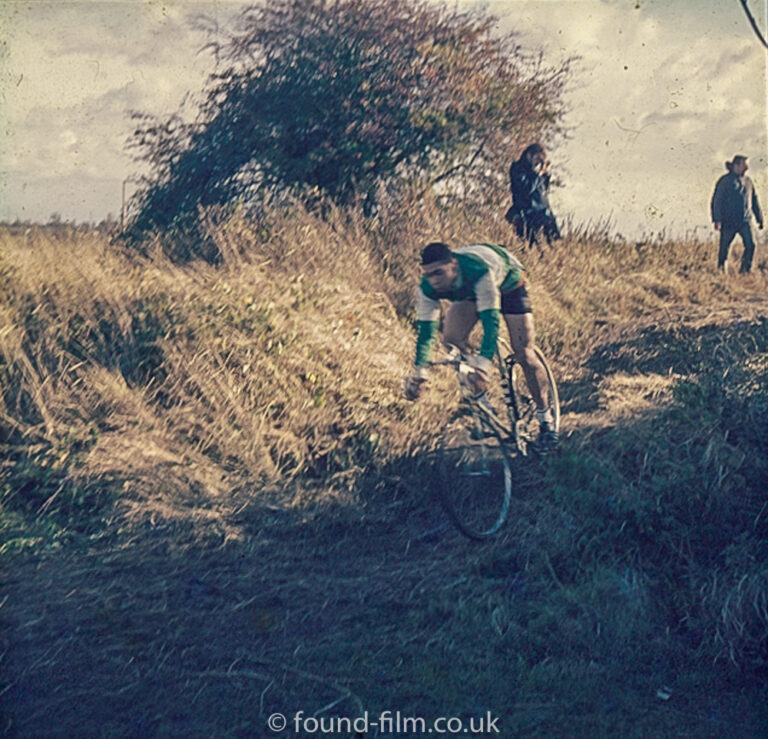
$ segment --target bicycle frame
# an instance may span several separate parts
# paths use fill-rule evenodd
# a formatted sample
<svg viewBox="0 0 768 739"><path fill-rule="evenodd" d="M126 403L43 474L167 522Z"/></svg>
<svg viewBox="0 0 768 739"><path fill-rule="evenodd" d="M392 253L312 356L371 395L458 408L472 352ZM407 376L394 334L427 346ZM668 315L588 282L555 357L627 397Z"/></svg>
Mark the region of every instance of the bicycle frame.
<svg viewBox="0 0 768 739"><path fill-rule="evenodd" d="M519 388L513 371L517 363L508 344L500 337L494 360L500 375L503 401L507 411L507 419L505 423L484 395L475 397L471 390L468 376L473 369L466 355L454 346L447 358L431 363L432 366L452 366L457 372L463 397L477 409L487 424L503 437L503 441L523 456L527 456L531 450L536 448L530 429L535 409L528 396ZM536 353L543 364L549 380L552 396L550 404L556 415L555 425L559 428L559 402L556 384L542 353L536 348ZM524 402L527 397L528 403Z"/></svg>
<svg viewBox="0 0 768 739"><path fill-rule="evenodd" d="M440 476L440 499L449 516L460 531L470 538L480 540L496 534L509 514L512 489L511 459L514 453L524 458L531 452L544 453L533 438L531 423L538 430L540 425L535 417L535 403L522 386L523 381L513 355L503 357L497 349L494 361L500 373L503 402L507 408L508 423L504 420L495 388L478 394L469 376L475 369L465 355L455 348L447 358L429 363L433 366L450 366L456 371L462 402L441 433ZM535 350L546 371L556 427L559 427L559 401L555 381L540 350ZM467 406L471 419L466 418Z"/></svg>
<svg viewBox="0 0 768 739"><path fill-rule="evenodd" d="M474 369L463 355L456 354L433 364L453 367L457 374L462 401L469 409L470 419L462 418L461 410L455 420L449 421L441 437L441 464L448 465L441 471L440 499L448 515L460 531L471 539L482 540L496 533L505 522L509 513L512 493L512 479L510 460L509 430L497 413L486 393L477 394L469 378Z"/></svg>
<svg viewBox="0 0 768 739"><path fill-rule="evenodd" d="M462 399L470 403L474 408L478 410L484 422L501 434L505 442L512 440L517 446L517 418L518 414L514 395L507 378L507 374L503 369L503 363L511 361L509 357L503 361L497 350L496 357L501 377L501 384L504 396L504 402L507 409L509 423L505 424L499 417L496 411L491 404L485 392L478 395L472 392L468 376L475 368L470 364L466 356L456 351L443 360L431 362L431 366L452 366L457 373Z"/></svg>

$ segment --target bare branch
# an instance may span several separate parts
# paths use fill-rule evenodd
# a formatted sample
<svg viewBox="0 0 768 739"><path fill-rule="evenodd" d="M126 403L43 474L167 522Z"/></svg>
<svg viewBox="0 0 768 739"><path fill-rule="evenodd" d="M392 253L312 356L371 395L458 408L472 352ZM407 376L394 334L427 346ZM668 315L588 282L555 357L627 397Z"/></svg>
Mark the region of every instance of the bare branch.
<svg viewBox="0 0 768 739"><path fill-rule="evenodd" d="M747 0L740 0L749 21L752 27L762 44L768 49L768 43L762 33L748 7Z"/></svg>

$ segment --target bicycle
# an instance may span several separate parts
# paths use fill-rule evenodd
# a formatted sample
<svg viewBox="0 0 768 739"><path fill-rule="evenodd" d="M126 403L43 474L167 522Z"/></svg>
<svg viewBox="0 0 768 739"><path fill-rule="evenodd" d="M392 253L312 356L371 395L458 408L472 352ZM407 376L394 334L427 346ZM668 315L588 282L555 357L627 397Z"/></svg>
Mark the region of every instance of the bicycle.
<svg viewBox="0 0 768 739"><path fill-rule="evenodd" d="M492 383L486 392L476 395L468 379L471 368L466 357L455 352L445 359L433 362L431 366L452 366L457 374L460 396L459 408L449 421L442 435L438 457L439 479L439 497L449 517L461 533L472 539L483 540L497 533L506 521L510 508L512 489L512 456L525 457L532 453L547 453L537 445L538 423L535 419L536 404L528 391L521 368L512 355L496 351L495 362L500 374L500 384ZM556 381L544 356L537 347L536 354L546 371L549 403L553 413L555 430L559 432L560 410Z"/></svg>

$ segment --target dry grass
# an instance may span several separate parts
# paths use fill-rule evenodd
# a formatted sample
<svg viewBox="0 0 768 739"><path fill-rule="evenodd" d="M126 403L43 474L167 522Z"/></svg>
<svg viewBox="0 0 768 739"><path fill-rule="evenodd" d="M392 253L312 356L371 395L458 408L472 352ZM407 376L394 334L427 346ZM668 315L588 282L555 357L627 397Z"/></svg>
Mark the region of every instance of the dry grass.
<svg viewBox="0 0 768 739"><path fill-rule="evenodd" d="M594 231L573 231L551 251L525 253L540 342L555 367L565 408L563 452L546 462L517 467L514 513L498 540L477 547L461 540L428 502L430 471L420 451L431 445L444 420L447 373L433 380L433 391L416 407L401 398L401 382L412 360L411 297L419 245L440 237L452 244L510 240L504 220L425 203L370 223L334 210L323 219L297 208L206 221L205 254L217 253L217 262L170 260L170 234L139 255L110 244L102 234L0 229L0 426L3 553L31 548L40 558L17 558L20 569L9 600L15 622L8 696L20 696L15 725L37 730L55 712L73 733L258 734L271 710L336 708L403 709L415 715L500 708L508 732L558 736L567 714L579 735L649 734L714 735L727 724L713 695L728 688L709 673L712 659L759 670L768 650L765 604L765 438L768 325L766 264L753 277L721 279L713 270L715 243L650 241L640 245ZM763 718L764 694L734 674L727 716L751 729ZM646 703L661 680L674 683L675 703ZM143 724L126 729L126 720L138 713Z"/></svg>
<svg viewBox="0 0 768 739"><path fill-rule="evenodd" d="M199 260L179 265L163 255L170 235L140 256L111 246L103 234L40 228L0 233L3 296L1 304L0 365L3 375L2 420L17 471L45 467L51 479L31 493L31 506L49 509L65 488L82 487L150 494L158 468L163 470L169 507L195 492L212 500L240 486L363 471L412 454L443 422L435 393L417 412L400 398L399 386L411 360L413 338L408 322L419 245L439 237L454 245L481 240L508 241L510 229L502 219L459 209L446 212L427 199L401 213L383 214L376 225L333 209L323 219L298 207L265 212L257 221L238 213L204 223L207 247L220 255L216 267ZM636 244L612 237L598 224L591 233L572 228L555 248L521 255L529 271L540 342L564 378L576 383L596 342L607 344L648 321L674 325L683 310L709 320L719 307L738 303L745 319L759 312L768 282L764 268L751 278L722 279L712 268L714 246L693 240L671 244L659 239ZM666 367L656 375L604 377L601 424L658 404L661 387L673 381Z"/></svg>
<svg viewBox="0 0 768 739"><path fill-rule="evenodd" d="M3 417L16 442L29 452L32 438L46 453L44 463L75 483L117 481L130 490L155 488L154 480L161 468L169 504L187 496L190 488L210 497L248 481L250 485L302 475L321 476L381 462L414 448L423 428L397 392L412 352L410 332L397 317L382 288L386 282L355 234L307 216L273 223L269 240L254 248L256 238L245 223L228 222L215 233L218 244L235 243L217 268L201 262L177 267L157 251L149 258L130 257L93 235L72 243L55 241L42 228L18 238L3 232L2 255L5 273L1 359L5 389Z"/></svg>

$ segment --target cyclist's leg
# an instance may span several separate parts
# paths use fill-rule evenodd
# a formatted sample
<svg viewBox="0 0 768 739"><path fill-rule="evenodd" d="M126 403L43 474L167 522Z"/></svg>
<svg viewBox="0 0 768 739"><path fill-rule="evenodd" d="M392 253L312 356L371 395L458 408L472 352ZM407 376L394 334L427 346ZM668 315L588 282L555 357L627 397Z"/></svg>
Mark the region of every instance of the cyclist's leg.
<svg viewBox="0 0 768 739"><path fill-rule="evenodd" d="M539 424L539 436L537 444L542 452L555 447L558 441L557 411L551 407L551 403L557 403L556 391L553 386L554 397L550 397L550 382L545 365L539 358L535 344L535 333L533 316L526 288L522 286L515 290L502 294L502 312L506 322L515 359L522 368L531 397L536 406L536 418Z"/></svg>
<svg viewBox="0 0 768 739"><path fill-rule="evenodd" d="M513 352L516 360L522 368L532 398L540 410L548 409L548 381L545 368L536 355L535 350L535 331L531 303L526 289L524 285L501 295L501 308L507 327Z"/></svg>
<svg viewBox="0 0 768 739"><path fill-rule="evenodd" d="M445 314L443 325L443 342L447 347L455 346L464 352L467 348L467 340L472 329L478 318L475 303L471 301L462 301L451 304Z"/></svg>
<svg viewBox="0 0 768 739"><path fill-rule="evenodd" d="M505 314L504 318L507 325L512 349L516 360L522 368L531 396L539 409L543 410L549 407L548 388L548 381L545 368L538 358L535 353L535 327L532 313L525 313L521 314Z"/></svg>

